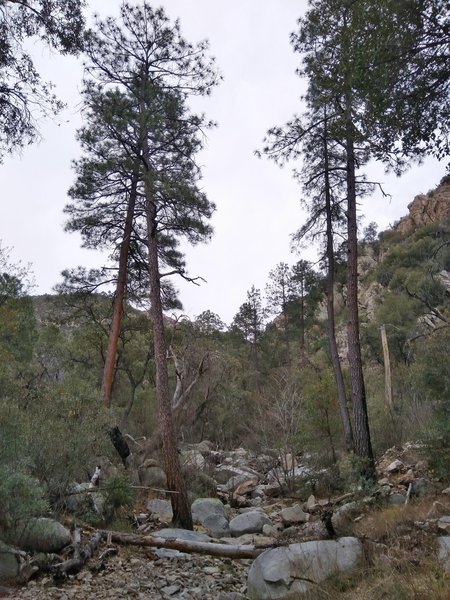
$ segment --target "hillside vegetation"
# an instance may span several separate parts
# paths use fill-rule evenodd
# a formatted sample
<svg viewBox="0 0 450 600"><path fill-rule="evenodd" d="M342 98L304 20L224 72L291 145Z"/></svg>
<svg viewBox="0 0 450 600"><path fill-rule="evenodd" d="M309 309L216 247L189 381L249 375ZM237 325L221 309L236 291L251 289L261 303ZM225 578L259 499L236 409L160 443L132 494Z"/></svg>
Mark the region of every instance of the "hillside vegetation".
<svg viewBox="0 0 450 600"><path fill-rule="evenodd" d="M75 294L32 297L21 286L20 274L2 274L0 354L2 358L1 387L2 456L1 521L7 521L49 503L55 505L70 483L90 476L100 455L118 461L107 432L116 425L135 438L151 438L156 429L152 337L147 313L127 307L121 330L111 411L101 409L99 391L112 306L108 296ZM280 315L250 334L238 314L228 329L212 312L203 313L194 320L166 318L172 393L179 402L175 410L180 442L191 443L207 439L223 450L241 445L263 452L268 448L311 457L316 464L328 466L343 458L344 445L328 351L323 310L323 285L320 273L316 273L306 295L289 300L286 322ZM377 455L392 445L412 440L423 443L437 477L448 478L449 449L450 345L449 275L450 271L449 220L450 185L446 181L427 197L429 208L434 197L444 205L438 220L420 221L405 231L406 218L374 239L360 241L360 290L362 342L372 436ZM346 286L341 282L337 263L336 299L339 348L345 365ZM392 377L392 405L386 404L384 359L379 328L386 327ZM11 488L24 491L23 502L4 508ZM418 199L410 206L414 214ZM298 317L301 303L304 319Z"/></svg>

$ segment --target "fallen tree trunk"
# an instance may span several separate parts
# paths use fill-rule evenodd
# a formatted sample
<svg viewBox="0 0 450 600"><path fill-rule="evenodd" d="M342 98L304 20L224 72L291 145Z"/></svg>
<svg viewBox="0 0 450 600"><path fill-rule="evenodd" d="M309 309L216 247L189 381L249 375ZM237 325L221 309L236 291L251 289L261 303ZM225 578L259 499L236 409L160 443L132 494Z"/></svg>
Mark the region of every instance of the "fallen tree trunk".
<svg viewBox="0 0 450 600"><path fill-rule="evenodd" d="M208 542L204 542L188 541L175 538L164 538L148 535L146 536L108 531L102 531L101 535L103 539L109 539L113 542L128 545L132 545L146 547L167 548L189 553L196 553L233 558L255 558L267 548L273 546L259 547L252 545L231 545Z"/></svg>
<svg viewBox="0 0 450 600"><path fill-rule="evenodd" d="M96 532L82 548L78 547L79 542L76 544L75 549L74 557L57 564L51 566L49 570L52 574L55 580L62 580L66 579L68 575L78 573L89 559L91 558L98 547L102 538L101 532Z"/></svg>

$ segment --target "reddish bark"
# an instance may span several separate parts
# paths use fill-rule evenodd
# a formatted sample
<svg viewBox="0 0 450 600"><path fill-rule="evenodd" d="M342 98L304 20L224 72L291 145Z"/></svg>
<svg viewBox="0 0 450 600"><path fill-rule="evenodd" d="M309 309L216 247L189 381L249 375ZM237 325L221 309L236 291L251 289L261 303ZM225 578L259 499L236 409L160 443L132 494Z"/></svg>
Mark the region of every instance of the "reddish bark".
<svg viewBox="0 0 450 600"><path fill-rule="evenodd" d="M128 256L134 215L137 193L137 176L133 175L127 208L127 212L122 242L120 247L119 262L119 269L115 295L114 300L113 314L103 374L101 393L104 407L109 409L111 404L111 396L114 378L114 374L118 343L120 333L126 285Z"/></svg>

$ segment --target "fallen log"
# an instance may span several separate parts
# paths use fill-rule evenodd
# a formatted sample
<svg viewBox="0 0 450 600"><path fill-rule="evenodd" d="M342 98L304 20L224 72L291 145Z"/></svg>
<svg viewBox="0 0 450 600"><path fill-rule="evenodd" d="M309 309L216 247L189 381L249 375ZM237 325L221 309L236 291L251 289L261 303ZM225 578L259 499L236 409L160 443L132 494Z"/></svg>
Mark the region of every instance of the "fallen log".
<svg viewBox="0 0 450 600"><path fill-rule="evenodd" d="M89 559L91 558L98 547L103 536L98 532L91 536L91 537L87 543L81 548L76 546L75 549L74 557L51 566L49 570L52 574L55 580L62 580L66 579L68 575L78 573Z"/></svg>
<svg viewBox="0 0 450 600"><path fill-rule="evenodd" d="M149 535L143 535L131 534L109 531L102 531L101 535L103 539L109 539L115 543L145 547L167 548L189 553L196 553L233 558L255 558L270 546L264 546L258 547L254 545L232 545L209 542L188 541L175 538L165 538Z"/></svg>

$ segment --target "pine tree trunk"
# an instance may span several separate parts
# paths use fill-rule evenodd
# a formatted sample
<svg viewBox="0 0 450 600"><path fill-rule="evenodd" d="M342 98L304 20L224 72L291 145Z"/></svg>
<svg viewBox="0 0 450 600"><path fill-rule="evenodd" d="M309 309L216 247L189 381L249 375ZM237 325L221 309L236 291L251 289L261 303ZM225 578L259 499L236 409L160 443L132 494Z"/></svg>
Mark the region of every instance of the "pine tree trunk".
<svg viewBox="0 0 450 600"><path fill-rule="evenodd" d="M352 428L347 401L341 364L336 339L335 322L334 299L334 277L335 263L334 256L333 237L329 172L328 137L326 114L325 113L324 136L324 162L325 184L326 222L326 242L327 270L326 287L327 309L327 325L331 359L336 385L340 414L344 432L345 445L348 452L354 451L354 442Z"/></svg>
<svg viewBox="0 0 450 600"><path fill-rule="evenodd" d="M390 362L389 349L387 337L385 324L383 324L380 329L383 352L385 375L385 403L389 410L393 410L392 387L392 383Z"/></svg>
<svg viewBox="0 0 450 600"><path fill-rule="evenodd" d="M148 262L150 286L150 296L154 343L154 353L156 372L156 392L159 414L159 425L161 433L164 468L166 476L168 490L175 493L170 494L173 512L173 525L187 529L193 529L193 525L186 487L182 474L179 459L169 389L167 362L167 351L164 330L163 312L161 298L159 266L158 261L158 247L156 235L156 212L149 188L146 182L146 198L148 249Z"/></svg>
<svg viewBox="0 0 450 600"><path fill-rule="evenodd" d="M287 302L286 293L283 287L282 296L283 294L282 305L282 309L284 329L285 342L286 350L287 362L288 366L291 366L291 354L289 336L288 320L287 307Z"/></svg>
<svg viewBox="0 0 450 600"><path fill-rule="evenodd" d="M300 344L302 349L304 350L305 348L305 338L306 340L305 331L305 320L304 293L304 282L302 278L301 285L300 308L301 333L301 337Z"/></svg>
<svg viewBox="0 0 450 600"><path fill-rule="evenodd" d="M131 388L130 395L127 405L122 415L120 422L120 429L127 432L128 426L128 419L134 404L136 393L137 385L131 384Z"/></svg>
<svg viewBox="0 0 450 600"><path fill-rule="evenodd" d="M371 443L367 409L360 343L358 297L357 244L356 180L355 173L355 158L352 120L348 117L346 129L346 149L347 163L346 167L347 187L347 240L348 248L347 271L347 309L348 315L347 326L348 354L354 423L355 448L358 455L367 460L366 474L372 477L374 469L373 453Z"/></svg>
<svg viewBox="0 0 450 600"><path fill-rule="evenodd" d="M132 180L128 203L123 239L120 247L118 276L116 290L114 300L113 314L106 358L103 373L102 386L101 391L104 407L109 409L111 404L111 396L114 377L114 372L123 311L123 307L126 285L128 256L133 222L137 193L137 176L135 173Z"/></svg>

